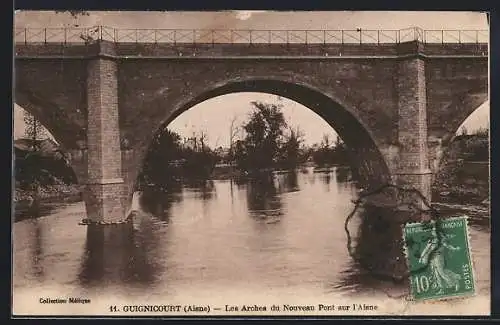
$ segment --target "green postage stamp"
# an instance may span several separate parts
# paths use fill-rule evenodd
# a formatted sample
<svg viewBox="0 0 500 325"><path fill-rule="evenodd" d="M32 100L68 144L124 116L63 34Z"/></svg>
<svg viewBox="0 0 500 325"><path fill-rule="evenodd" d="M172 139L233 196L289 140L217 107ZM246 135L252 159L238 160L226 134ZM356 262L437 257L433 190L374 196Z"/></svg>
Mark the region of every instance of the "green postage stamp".
<svg viewBox="0 0 500 325"><path fill-rule="evenodd" d="M411 292L414 300L439 299L473 295L475 290L473 268L471 257L467 224L467 217L462 216L421 223L410 223L405 225L403 236L411 283Z"/></svg>

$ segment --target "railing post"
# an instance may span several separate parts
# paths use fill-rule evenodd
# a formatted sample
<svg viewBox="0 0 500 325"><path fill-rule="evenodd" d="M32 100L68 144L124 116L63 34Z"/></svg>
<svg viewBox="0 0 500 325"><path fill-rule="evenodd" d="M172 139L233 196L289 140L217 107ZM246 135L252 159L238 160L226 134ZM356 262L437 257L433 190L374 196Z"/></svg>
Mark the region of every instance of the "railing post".
<svg viewBox="0 0 500 325"><path fill-rule="evenodd" d="M138 42L138 29L135 29L135 40L137 44Z"/></svg>
<svg viewBox="0 0 500 325"><path fill-rule="evenodd" d="M176 45L177 44L177 40L176 39L177 35L176 30L174 30L173 35L174 45Z"/></svg>
<svg viewBox="0 0 500 325"><path fill-rule="evenodd" d="M113 32L114 42L117 43L118 43L118 31L115 27L113 30Z"/></svg>
<svg viewBox="0 0 500 325"><path fill-rule="evenodd" d="M271 44L271 32L269 29L268 34L268 44Z"/></svg>
<svg viewBox="0 0 500 325"><path fill-rule="evenodd" d="M252 30L249 30L249 36L250 44L252 44Z"/></svg>
<svg viewBox="0 0 500 325"><path fill-rule="evenodd" d="M323 44L326 45L326 30L323 30Z"/></svg>
<svg viewBox="0 0 500 325"><path fill-rule="evenodd" d="M380 45L380 30L377 30L377 44Z"/></svg>
<svg viewBox="0 0 500 325"><path fill-rule="evenodd" d="M444 43L444 30L442 30L442 34L441 32L442 36L442 39L441 37L442 43L443 45Z"/></svg>
<svg viewBox="0 0 500 325"><path fill-rule="evenodd" d="M67 42L67 28L64 28L64 43L66 46Z"/></svg>
<svg viewBox="0 0 500 325"><path fill-rule="evenodd" d="M461 30L459 30L458 33L459 44L461 44Z"/></svg>
<svg viewBox="0 0 500 325"><path fill-rule="evenodd" d="M344 30L341 30L341 42L343 46L344 43Z"/></svg>
<svg viewBox="0 0 500 325"><path fill-rule="evenodd" d="M476 40L476 44L480 43L479 42L479 32L480 31L476 30L476 38L475 36Z"/></svg>
<svg viewBox="0 0 500 325"><path fill-rule="evenodd" d="M101 42L103 39L103 26L99 26L98 29L99 27L99 31L100 37L99 35Z"/></svg>
<svg viewBox="0 0 500 325"><path fill-rule="evenodd" d="M46 45L47 41L47 28L44 28L44 42Z"/></svg>
<svg viewBox="0 0 500 325"><path fill-rule="evenodd" d="M230 30L230 42L232 45L234 41L233 38L233 30Z"/></svg>
<svg viewBox="0 0 500 325"><path fill-rule="evenodd" d="M306 29L305 34L305 43L307 46L308 42L308 32Z"/></svg>
<svg viewBox="0 0 500 325"><path fill-rule="evenodd" d="M215 39L214 34L214 30L211 30L211 36L212 42L212 46L214 46Z"/></svg>
<svg viewBox="0 0 500 325"><path fill-rule="evenodd" d="M24 41L26 45L27 43L27 28L24 28ZM476 38L477 40L477 37Z"/></svg>
<svg viewBox="0 0 500 325"><path fill-rule="evenodd" d="M154 33L154 43L157 44L157 31L155 28Z"/></svg>
<svg viewBox="0 0 500 325"><path fill-rule="evenodd" d="M289 30L286 30L286 42L288 46L289 44Z"/></svg>
<svg viewBox="0 0 500 325"><path fill-rule="evenodd" d="M398 45L401 41L401 35L400 37L401 30L397 30L396 39L396 43L398 43Z"/></svg>

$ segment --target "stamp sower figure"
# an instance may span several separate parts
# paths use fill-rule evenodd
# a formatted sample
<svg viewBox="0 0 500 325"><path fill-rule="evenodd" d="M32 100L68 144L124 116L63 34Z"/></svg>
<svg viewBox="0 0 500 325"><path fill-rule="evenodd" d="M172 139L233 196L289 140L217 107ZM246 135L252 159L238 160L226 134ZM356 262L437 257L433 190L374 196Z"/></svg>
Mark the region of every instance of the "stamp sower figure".
<svg viewBox="0 0 500 325"><path fill-rule="evenodd" d="M442 293L444 288L454 288L457 292L460 287L460 282L461 276L458 274L446 268L445 259L446 250L457 251L461 249L461 247L449 245L448 240L454 236L446 233L442 235L441 243L439 243L435 229L433 229L431 236L428 240L426 246L423 250L418 263L428 264L430 266L432 274L435 280L432 286L436 289L439 289L438 294Z"/></svg>

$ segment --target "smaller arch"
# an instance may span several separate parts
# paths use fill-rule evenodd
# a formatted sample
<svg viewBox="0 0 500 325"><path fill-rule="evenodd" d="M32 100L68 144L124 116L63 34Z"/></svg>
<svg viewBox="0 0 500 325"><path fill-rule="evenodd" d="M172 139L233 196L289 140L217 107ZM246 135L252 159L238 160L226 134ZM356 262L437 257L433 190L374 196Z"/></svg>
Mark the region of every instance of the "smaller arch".
<svg viewBox="0 0 500 325"><path fill-rule="evenodd" d="M80 147L78 144L81 139L86 139L86 131L81 127L64 118L59 118L55 114L61 110L58 106L39 95L32 92L21 87L16 87L15 94L15 103L31 114L49 131L59 144L67 150L75 149Z"/></svg>
<svg viewBox="0 0 500 325"><path fill-rule="evenodd" d="M453 148L457 139L459 138L460 127L464 125L470 117L482 107L484 103L482 103L473 109L465 118L461 117L456 119L456 129L448 133L446 138L442 140L437 138L437 142L429 148L433 151L434 158L433 167L433 179L432 183L434 195L437 195L437 190L442 191L443 187L448 187L444 184L453 185L453 178L457 176L457 168L459 168L460 164L455 158L453 154L455 152ZM456 184L464 185L460 182ZM451 166L447 164L451 162Z"/></svg>
<svg viewBox="0 0 500 325"><path fill-rule="evenodd" d="M487 90L483 89L463 93L460 95L455 97L444 109L446 111L451 113L451 120L444 125L444 133L442 133L441 137L444 144L451 143L455 137L457 131L470 116L484 103L489 100Z"/></svg>
<svg viewBox="0 0 500 325"><path fill-rule="evenodd" d="M74 161L72 151L67 149L62 141L58 139L54 135L44 122L39 120L36 115L32 114L30 110L26 110L24 106L18 105L21 109L33 115L38 122L45 128L55 141L55 143L49 138L44 140L40 140L42 149L43 150L53 151L53 153L55 160L50 164L50 168L63 172L61 175L63 181L67 183L80 183L82 180L81 172L79 173L80 169L85 169L86 163L83 163L83 158L81 162ZM15 140L13 144L14 148L13 149L16 157L23 152L26 151L31 144L31 140L20 138L22 139ZM20 162L21 166L22 162Z"/></svg>

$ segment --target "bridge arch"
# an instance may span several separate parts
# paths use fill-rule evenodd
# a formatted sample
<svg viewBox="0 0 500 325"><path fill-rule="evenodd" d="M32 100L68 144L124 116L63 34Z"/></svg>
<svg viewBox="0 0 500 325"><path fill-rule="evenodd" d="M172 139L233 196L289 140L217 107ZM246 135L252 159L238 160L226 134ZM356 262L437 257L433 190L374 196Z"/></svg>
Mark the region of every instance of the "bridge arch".
<svg viewBox="0 0 500 325"><path fill-rule="evenodd" d="M287 98L303 105L318 115L334 129L354 154L351 158L353 171L362 187L368 188L388 182L391 178L391 171L380 149L382 145L357 115L352 105L338 99L330 92L323 91L303 82L288 79L270 78L253 78L239 78L216 83L191 96L186 100L174 104L172 109L166 110L162 120L158 122L157 127L149 136L147 141L148 147L153 137L181 114L198 104L212 98L232 93L251 92L267 93ZM143 159L147 159L144 153Z"/></svg>

